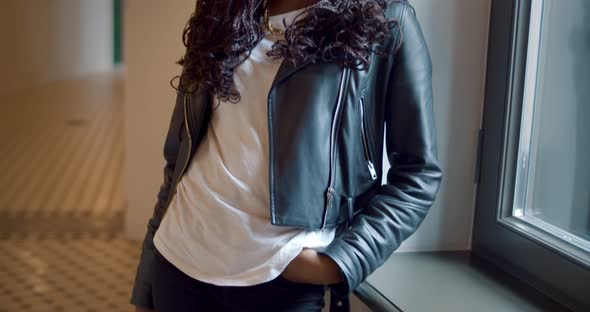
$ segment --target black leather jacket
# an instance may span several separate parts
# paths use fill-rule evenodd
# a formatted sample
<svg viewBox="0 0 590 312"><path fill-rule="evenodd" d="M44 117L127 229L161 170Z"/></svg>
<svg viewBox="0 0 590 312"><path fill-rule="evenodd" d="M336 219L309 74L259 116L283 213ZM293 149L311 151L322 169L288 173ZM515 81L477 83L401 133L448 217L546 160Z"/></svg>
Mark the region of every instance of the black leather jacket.
<svg viewBox="0 0 590 312"><path fill-rule="evenodd" d="M388 259L404 240L414 233L425 217L438 192L442 174L437 157L437 143L433 112L430 55L413 8L406 3L392 3L385 14L399 20L403 37L394 30L382 48L392 52L387 56L373 55L370 66L366 70L346 69L332 63L281 64L268 95L268 114L270 165L270 202L269 213L271 224L309 229L338 228L335 240L321 252L332 258L344 273L345 281L331 287L334 294L347 295ZM165 167L164 178L152 216L149 220L130 303L152 308L151 290L153 246L153 237L175 192L178 183L207 130L211 113L210 94L203 88L191 94L179 91L164 146ZM381 183L384 146L391 167L387 172L385 185ZM393 54L393 49L400 40L400 48Z"/></svg>

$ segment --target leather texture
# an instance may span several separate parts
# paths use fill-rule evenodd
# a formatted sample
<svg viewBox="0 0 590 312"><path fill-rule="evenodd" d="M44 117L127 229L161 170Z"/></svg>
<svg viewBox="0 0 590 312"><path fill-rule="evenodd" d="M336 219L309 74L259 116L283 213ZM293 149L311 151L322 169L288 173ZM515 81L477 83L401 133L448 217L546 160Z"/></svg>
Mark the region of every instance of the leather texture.
<svg viewBox="0 0 590 312"><path fill-rule="evenodd" d="M270 201L269 214L272 224L310 229L337 228L336 239L320 252L332 258L340 266L346 280L331 287L333 295L344 298L389 258L402 242L415 232L426 216L436 197L443 176L438 159L436 131L433 108L431 58L414 10L408 3L393 3L388 7L386 15L399 21L402 37L395 31L379 49L391 52L386 56L373 55L370 66L364 70L344 69L333 63L307 63L295 65L285 61L281 65L268 95L268 115L270 158ZM164 177L152 215L148 222L130 303L153 309L151 294L152 264L154 251L153 238L186 167L206 132L212 111L209 104L212 96L202 88L192 93L178 92L164 147ZM390 168L386 173L385 183L381 183L383 174L382 161L386 146Z"/></svg>

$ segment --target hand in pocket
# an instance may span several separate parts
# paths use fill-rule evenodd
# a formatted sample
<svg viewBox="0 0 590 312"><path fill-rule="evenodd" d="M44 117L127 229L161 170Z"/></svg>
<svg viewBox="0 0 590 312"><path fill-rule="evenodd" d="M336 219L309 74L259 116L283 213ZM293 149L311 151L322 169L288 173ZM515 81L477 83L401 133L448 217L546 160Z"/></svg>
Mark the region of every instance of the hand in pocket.
<svg viewBox="0 0 590 312"><path fill-rule="evenodd" d="M343 280L343 277L340 269L336 263L329 257L319 253L313 249L309 248L304 248L288 265L281 274L283 278L289 281L301 283L325 285L338 283Z"/></svg>

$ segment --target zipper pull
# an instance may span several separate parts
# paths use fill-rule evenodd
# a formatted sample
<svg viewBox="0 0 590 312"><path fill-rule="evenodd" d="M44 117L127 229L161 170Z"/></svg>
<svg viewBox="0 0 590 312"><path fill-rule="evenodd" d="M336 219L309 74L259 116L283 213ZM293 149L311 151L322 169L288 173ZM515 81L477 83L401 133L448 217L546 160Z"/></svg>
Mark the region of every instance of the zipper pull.
<svg viewBox="0 0 590 312"><path fill-rule="evenodd" d="M376 170L371 160L367 161L367 165L370 173L373 180L377 179L377 175Z"/></svg>
<svg viewBox="0 0 590 312"><path fill-rule="evenodd" d="M333 187L329 187L326 192L326 205L324 209L324 214L321 227L322 230L325 226L327 219L328 210L332 207L333 203L333 197L335 190Z"/></svg>
<svg viewBox="0 0 590 312"><path fill-rule="evenodd" d="M329 187L326 193L327 199L327 203L326 208L331 208L333 201L333 195L335 191L335 189L331 187Z"/></svg>

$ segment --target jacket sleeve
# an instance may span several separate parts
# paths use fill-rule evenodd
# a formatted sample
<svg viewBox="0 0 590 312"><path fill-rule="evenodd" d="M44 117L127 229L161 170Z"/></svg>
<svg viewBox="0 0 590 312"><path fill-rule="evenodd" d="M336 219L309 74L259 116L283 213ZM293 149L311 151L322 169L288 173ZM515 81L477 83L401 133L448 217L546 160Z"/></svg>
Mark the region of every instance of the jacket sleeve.
<svg viewBox="0 0 590 312"><path fill-rule="evenodd" d="M157 195L157 200L154 206L152 215L147 223L147 230L142 243L141 253L130 300L131 304L144 308L153 309L152 290L152 281L153 273L152 265L155 248L153 241L154 235L160 224L162 213L171 189L173 173L175 168L178 151L180 129L183 123L184 114L183 111L183 104L184 92L178 90L175 104L169 126L164 145L163 153L165 161L164 172L164 178Z"/></svg>
<svg viewBox="0 0 590 312"><path fill-rule="evenodd" d="M412 7L406 4L399 20L402 32L403 39L395 55L387 82L385 109L385 115L387 157L391 167L387 172L386 181L357 216L352 221L348 228L339 233L333 242L320 252L330 257L337 263L345 277L345 281L331 286L335 293L343 296L352 291L389 258L402 242L415 232L425 217L434 201L442 179L442 173L437 156L437 141L434 121L432 91L432 68L431 59L420 27Z"/></svg>

